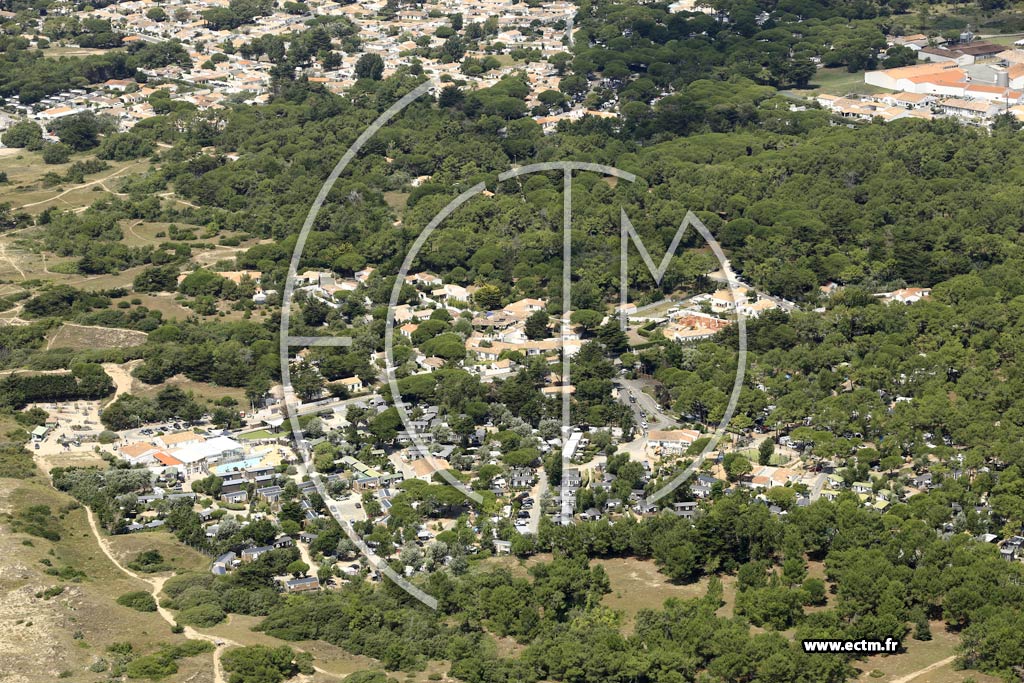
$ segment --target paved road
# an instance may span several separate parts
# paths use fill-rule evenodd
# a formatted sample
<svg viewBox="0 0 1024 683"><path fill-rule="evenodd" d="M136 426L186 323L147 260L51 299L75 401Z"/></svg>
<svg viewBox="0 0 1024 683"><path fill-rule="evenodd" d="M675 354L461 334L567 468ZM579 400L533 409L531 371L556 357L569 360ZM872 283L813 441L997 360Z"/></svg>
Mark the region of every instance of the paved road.
<svg viewBox="0 0 1024 683"><path fill-rule="evenodd" d="M329 410L339 411L351 405L370 405L370 400L376 400L381 398L379 394L374 393L344 399L336 398L324 399L319 401L302 404L293 409L296 415L304 415ZM273 413L266 409L256 413L253 418L260 419L272 417L287 417L283 412Z"/></svg>
<svg viewBox="0 0 1024 683"><path fill-rule="evenodd" d="M530 491L530 497L533 498L534 503L530 513L529 521L526 532L538 535L539 529L540 519L542 515L542 498L546 494L548 487L548 480L547 475L543 467L537 470L538 481Z"/></svg>
<svg viewBox="0 0 1024 683"><path fill-rule="evenodd" d="M638 428L644 418L649 424L648 428L657 430L674 428L677 424L676 420L663 412L657 401L651 396L643 392L643 388L650 383L643 380L620 379L613 380L620 389L620 401L632 407ZM629 403L629 393L636 398L636 403ZM641 413L641 409L646 417Z"/></svg>
<svg viewBox="0 0 1024 683"><path fill-rule="evenodd" d="M821 473L816 476L814 484L810 488L809 497L812 502L817 500L820 496L825 483L827 480L827 474Z"/></svg>
<svg viewBox="0 0 1024 683"><path fill-rule="evenodd" d="M165 39L160 38L139 32L134 32L130 31L129 34L137 37L141 40L145 42L152 43L158 43L165 42Z"/></svg>
<svg viewBox="0 0 1024 683"><path fill-rule="evenodd" d="M561 503L560 524L566 526L572 523L575 507L576 489L567 485L565 474L566 470L574 466L571 461L583 436L581 432L577 431L562 437L566 440L562 455L563 471L562 484L560 490Z"/></svg>

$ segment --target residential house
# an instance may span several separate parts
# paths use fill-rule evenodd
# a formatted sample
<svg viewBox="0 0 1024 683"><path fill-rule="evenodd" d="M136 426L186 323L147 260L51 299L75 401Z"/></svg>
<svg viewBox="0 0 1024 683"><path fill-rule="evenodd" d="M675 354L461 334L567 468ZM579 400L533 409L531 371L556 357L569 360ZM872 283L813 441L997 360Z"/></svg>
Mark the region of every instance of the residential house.
<svg viewBox="0 0 1024 683"><path fill-rule="evenodd" d="M146 465L154 464L158 462L154 456L159 449L155 446L151 444L143 442L133 442L120 447L119 451L122 458L133 464Z"/></svg>
<svg viewBox="0 0 1024 683"><path fill-rule="evenodd" d="M717 313L727 313L735 311L738 306L746 303L748 290L744 287L736 287L735 289L729 288L720 289L713 293L710 298L710 304L713 311Z"/></svg>
<svg viewBox="0 0 1024 683"><path fill-rule="evenodd" d="M293 593L315 590L319 590L320 584L318 577L314 576L310 577L304 577L288 579L283 582L286 592Z"/></svg>
<svg viewBox="0 0 1024 683"><path fill-rule="evenodd" d="M361 393L365 388L362 380L358 377L347 377L349 378L344 378L338 381L338 384L341 384L347 390L349 394Z"/></svg>
<svg viewBox="0 0 1024 683"><path fill-rule="evenodd" d="M873 492L873 487L871 482L866 482L863 481L859 482L854 482L851 487L854 493L863 494L869 494Z"/></svg>
<svg viewBox="0 0 1024 683"><path fill-rule="evenodd" d="M687 519L692 519L697 515L698 503L695 501L688 501L684 502L677 502L673 504L673 513Z"/></svg>
<svg viewBox="0 0 1024 683"><path fill-rule="evenodd" d="M275 549L271 546L258 546L260 547L251 546L241 550L241 562L249 562L257 560L260 556Z"/></svg>
<svg viewBox="0 0 1024 683"><path fill-rule="evenodd" d="M508 315L523 319L527 318L533 313L544 309L546 305L545 300L530 298L525 298L504 306L502 311Z"/></svg>
<svg viewBox="0 0 1024 683"><path fill-rule="evenodd" d="M203 442L206 438L190 430L164 434L156 438L158 445L162 448L171 449L180 448Z"/></svg>
<svg viewBox="0 0 1024 683"><path fill-rule="evenodd" d="M526 467L518 467L511 470L508 477L509 486L512 488L531 488L536 481L536 473L532 468Z"/></svg>
<svg viewBox="0 0 1024 683"><path fill-rule="evenodd" d="M930 297L931 292L930 288L925 288L909 287L877 295L883 298L888 302L907 304L915 303Z"/></svg>
<svg viewBox="0 0 1024 683"><path fill-rule="evenodd" d="M913 477L912 483L914 487L924 491L933 488L933 475L929 472Z"/></svg>
<svg viewBox="0 0 1024 683"><path fill-rule="evenodd" d="M237 555L232 550L217 557L214 562L211 568L211 572L218 575L223 575L238 565L240 562Z"/></svg>
<svg viewBox="0 0 1024 683"><path fill-rule="evenodd" d="M222 480L221 489L221 493L231 493L245 489L249 483L246 479L239 477L236 477Z"/></svg>
<svg viewBox="0 0 1024 683"><path fill-rule="evenodd" d="M581 488L583 481L579 468L566 468L562 474L562 485L569 488Z"/></svg>
<svg viewBox="0 0 1024 683"><path fill-rule="evenodd" d="M439 288L435 289L430 293L432 297L446 303L452 303L467 302L470 298L470 293L468 289L459 285L448 283Z"/></svg>
<svg viewBox="0 0 1024 683"><path fill-rule="evenodd" d="M237 504L242 504L246 503L248 499L247 495L247 491L243 489L237 491L222 493L220 497L220 500L226 503Z"/></svg>
<svg viewBox="0 0 1024 683"><path fill-rule="evenodd" d="M738 306L737 309L740 314L747 318L757 318L766 311L777 309L778 305L773 301L769 299L763 299L750 303L745 303Z"/></svg>
<svg viewBox="0 0 1024 683"><path fill-rule="evenodd" d="M700 432L696 430L686 429L680 429L676 430L651 430L648 434L648 446L652 448L659 448L668 453L682 453L700 437Z"/></svg>
<svg viewBox="0 0 1024 683"><path fill-rule="evenodd" d="M256 493L257 497L271 504L275 504L279 502L283 491L282 487L275 485L257 489Z"/></svg>
<svg viewBox="0 0 1024 683"><path fill-rule="evenodd" d="M444 284L442 278L432 273L425 271L406 276L405 281L410 284L436 287L440 287Z"/></svg>
<svg viewBox="0 0 1024 683"><path fill-rule="evenodd" d="M697 498L705 498L711 495L714 485L718 480L710 475L704 474L699 474L691 485L690 490Z"/></svg>

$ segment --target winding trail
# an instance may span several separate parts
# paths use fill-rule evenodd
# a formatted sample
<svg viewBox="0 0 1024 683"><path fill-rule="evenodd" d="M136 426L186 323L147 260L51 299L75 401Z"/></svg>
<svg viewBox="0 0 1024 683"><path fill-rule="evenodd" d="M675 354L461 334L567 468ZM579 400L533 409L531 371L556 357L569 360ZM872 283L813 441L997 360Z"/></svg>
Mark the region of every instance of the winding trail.
<svg viewBox="0 0 1024 683"><path fill-rule="evenodd" d="M165 192L155 195L164 198L169 198L173 201L175 201L190 207L192 208L201 209L202 207L182 198L178 196L173 192Z"/></svg>
<svg viewBox="0 0 1024 683"><path fill-rule="evenodd" d="M132 168L131 166L126 166L105 177L82 183L71 187L49 198L30 203L25 204L19 207L21 210L27 208L47 203L59 199L72 192L95 185L101 185L106 181L111 179Z"/></svg>
<svg viewBox="0 0 1024 683"><path fill-rule="evenodd" d="M139 234L136 230L136 228L145 222L141 220L137 220L128 225L128 231L135 237L141 241L148 242L159 242L155 238L151 238L145 237Z"/></svg>
<svg viewBox="0 0 1024 683"><path fill-rule="evenodd" d="M88 506L82 505L86 512L91 531L101 551L120 571L129 577L149 585L151 594L156 602L158 614L172 627L177 623L171 611L161 605L159 597L165 583L171 577L143 577L120 563L111 550L108 539L102 535L92 510ZM214 644L213 658L214 670L214 683L227 683L221 661L221 656L227 647L242 647L242 643L226 638L202 633L190 626L184 626L183 636L191 640L203 640ZM337 679L343 677L313 665L314 670L318 673ZM301 652L301 649L292 645L293 650Z"/></svg>
<svg viewBox="0 0 1024 683"><path fill-rule="evenodd" d="M92 511L88 506L82 506L85 508L90 528L102 552L119 570L131 578L148 584L151 588L151 593L157 605L158 614L172 627L177 623L171 612L160 605L159 595L168 577L161 577L145 578L121 564L110 550L108 540L101 534ZM215 683L227 683L224 676L220 660L221 654L226 645L239 646L237 642L200 633L189 626L184 626L183 636L192 640L204 640L215 645L213 656Z"/></svg>
<svg viewBox="0 0 1024 683"><path fill-rule="evenodd" d="M7 244L0 240L0 260L4 260L10 263L10 264L20 275L22 280L26 279L25 273L19 266L13 257L7 254Z"/></svg>

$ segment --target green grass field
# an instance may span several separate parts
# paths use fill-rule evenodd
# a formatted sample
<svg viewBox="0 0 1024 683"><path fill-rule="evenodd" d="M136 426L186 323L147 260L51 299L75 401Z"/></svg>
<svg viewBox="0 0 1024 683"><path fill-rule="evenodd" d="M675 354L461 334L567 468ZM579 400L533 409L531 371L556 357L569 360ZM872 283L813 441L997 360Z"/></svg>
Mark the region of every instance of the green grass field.
<svg viewBox="0 0 1024 683"><path fill-rule="evenodd" d="M52 44L43 51L43 56L51 58L56 58L73 56L80 57L104 54L112 50L104 48L84 48L76 46L66 46Z"/></svg>
<svg viewBox="0 0 1024 683"><path fill-rule="evenodd" d="M248 645L260 644L272 647L287 645L298 647L313 654L316 665L329 672L344 675L363 669L377 668L381 666L377 660L367 657L355 655L323 641L285 641L251 629L262 621L261 617L238 615L231 615L227 621L209 628L200 629L202 632L218 636Z"/></svg>
<svg viewBox="0 0 1024 683"><path fill-rule="evenodd" d="M956 670L951 662L927 671L923 670L953 655L959 639L957 635L946 631L942 622L931 622L932 641L919 641L907 638L902 642L906 651L898 655L875 655L853 664L862 674L856 679L861 682L893 683L899 681L918 683L963 683L971 679L977 683L998 683L1002 679L972 670ZM922 672L912 678L907 679L916 672Z"/></svg>
<svg viewBox="0 0 1024 683"><path fill-rule="evenodd" d="M168 379L165 383L158 385L146 385L136 380L133 384L133 394L149 398L153 398L164 386L176 386L187 392L191 391L199 398L210 400L216 400L230 395L238 402L240 409L248 409L248 400L245 396L245 388L229 387L224 387L206 383L193 381L179 375Z"/></svg>
<svg viewBox="0 0 1024 683"><path fill-rule="evenodd" d="M118 561L127 566L141 551L156 550L160 552L166 563L173 567L173 571L194 571L210 563L211 559L199 552L179 542L170 532L160 531L146 532L115 536L110 538L110 547Z"/></svg>
<svg viewBox="0 0 1024 683"><path fill-rule="evenodd" d="M405 209L409 198L409 193L398 191L388 191L383 193L385 201L388 205L397 215L401 216Z"/></svg>
<svg viewBox="0 0 1024 683"><path fill-rule="evenodd" d="M855 73L848 73L845 68L823 68L818 70L808 89L789 91L793 94L807 96L821 94L827 94L841 96L852 94L870 94L882 92L888 92L884 89L865 84L863 72Z"/></svg>
<svg viewBox="0 0 1024 683"><path fill-rule="evenodd" d="M602 604L623 613L623 627L627 633L631 633L634 627L636 615L642 610L648 609L653 610L661 609L668 598L691 599L703 597L706 593L709 581L707 577L690 584L672 584L664 574L660 573L653 561L614 558L606 560L594 560L593 564L602 566L609 577L611 592L602 599ZM735 595L735 576L722 576L724 605L719 611L720 616L731 616Z"/></svg>
<svg viewBox="0 0 1024 683"><path fill-rule="evenodd" d="M288 421L285 421L281 426L278 432L273 433L265 429L260 429L252 431L239 435L238 438L242 440L253 440L268 439L287 436L292 432Z"/></svg>
<svg viewBox="0 0 1024 683"><path fill-rule="evenodd" d="M86 176L82 184L59 184L52 187L43 187L41 179L48 172L63 173L73 162L91 158L89 154L75 154L70 163L50 165L43 163L40 152L32 152L22 149L0 149L0 162L7 173L9 182L0 187L0 202L10 202L15 209L37 214L50 207L71 210L81 209L90 205L106 192L112 193L118 191L119 184L123 178L146 172L152 166L146 159L121 162L110 161L106 170Z"/></svg>
<svg viewBox="0 0 1024 683"><path fill-rule="evenodd" d="M1024 38L1024 33L1012 33L1014 34L1009 34L987 37L985 41L1000 45L1005 45L1012 48L1014 42L1023 38Z"/></svg>
<svg viewBox="0 0 1024 683"><path fill-rule="evenodd" d="M140 305L152 310L160 311L165 319L175 319L182 320L187 318L194 313L176 301L174 294L166 293L151 294L133 293L128 296L118 300L127 300L138 299L142 302Z"/></svg>

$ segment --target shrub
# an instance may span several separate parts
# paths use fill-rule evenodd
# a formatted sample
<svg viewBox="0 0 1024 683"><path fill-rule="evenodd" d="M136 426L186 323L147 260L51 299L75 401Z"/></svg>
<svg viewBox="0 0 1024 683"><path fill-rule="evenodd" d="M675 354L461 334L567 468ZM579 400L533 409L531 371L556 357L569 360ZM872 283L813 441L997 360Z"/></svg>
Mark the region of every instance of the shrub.
<svg viewBox="0 0 1024 683"><path fill-rule="evenodd" d="M35 594L37 598L41 598L45 600L48 600L63 593L65 589L65 585L57 585L48 588Z"/></svg>
<svg viewBox="0 0 1024 683"><path fill-rule="evenodd" d="M218 605L214 604L202 604L181 611L178 616L180 623L202 627L207 627L215 625L225 619L226 615L222 608Z"/></svg>
<svg viewBox="0 0 1024 683"><path fill-rule="evenodd" d="M35 467L31 453L20 446L9 445L0 447L0 477L25 479L32 477L35 473Z"/></svg>
<svg viewBox="0 0 1024 683"><path fill-rule="evenodd" d="M14 517L13 529L18 532L23 532L52 541L59 541L61 538L59 521L52 515L49 507L45 505L33 505L16 513Z"/></svg>
<svg viewBox="0 0 1024 683"><path fill-rule="evenodd" d="M172 658L163 653L157 653L139 657L129 662L126 668L126 672L129 678L141 678L158 679L177 673L178 667Z"/></svg>
<svg viewBox="0 0 1024 683"><path fill-rule="evenodd" d="M122 595L117 598L117 604L142 612L155 612L157 609L156 601L150 593L143 591L134 591Z"/></svg>
<svg viewBox="0 0 1024 683"><path fill-rule="evenodd" d="M42 152L42 157L45 164L61 164L65 163L70 159L71 149L69 146L62 143L51 143L44 146Z"/></svg>
<svg viewBox="0 0 1024 683"><path fill-rule="evenodd" d="M168 655L176 659L187 658L215 650L213 643L205 640L190 640L174 646L169 646L164 650Z"/></svg>
<svg viewBox="0 0 1024 683"><path fill-rule="evenodd" d="M159 551L155 550L148 550L139 553L133 560L128 563L128 567L134 570L147 573L151 573L165 571L172 569L171 565L166 562Z"/></svg>
<svg viewBox="0 0 1024 683"><path fill-rule="evenodd" d="M295 661L295 653L289 646L274 648L258 645L244 647L234 648L225 652L222 658L222 664L225 670L231 673L230 680L234 683L276 683L293 676L300 671Z"/></svg>

